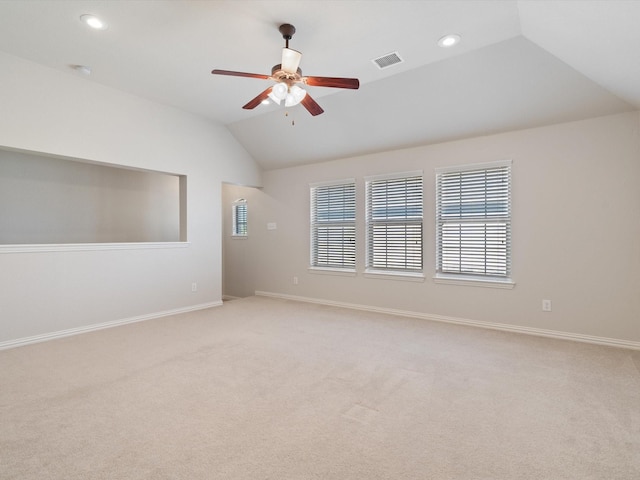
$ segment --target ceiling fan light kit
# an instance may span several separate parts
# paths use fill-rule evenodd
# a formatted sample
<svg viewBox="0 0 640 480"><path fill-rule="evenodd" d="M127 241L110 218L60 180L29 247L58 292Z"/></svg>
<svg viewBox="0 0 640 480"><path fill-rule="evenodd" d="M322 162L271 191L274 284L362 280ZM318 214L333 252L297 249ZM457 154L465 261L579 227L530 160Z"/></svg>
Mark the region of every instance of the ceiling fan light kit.
<svg viewBox="0 0 640 480"><path fill-rule="evenodd" d="M278 83L272 87L271 91L268 96L275 102L278 104L287 97L288 93L288 86L284 83Z"/></svg>
<svg viewBox="0 0 640 480"><path fill-rule="evenodd" d="M283 100L285 107L289 107L302 104L313 117L325 112L299 84L313 86L352 89L359 89L359 80L355 78L323 77L311 76L304 77L299 66L302 56L301 52L289 48L289 42L296 30L294 26L289 24L284 24L279 27L280 32L285 40L285 46L282 51L281 63L273 67L270 75L214 69L211 74L255 78L276 81L275 85L268 88L246 104L241 108L252 109L269 99L280 105Z"/></svg>
<svg viewBox="0 0 640 480"><path fill-rule="evenodd" d="M288 86L284 81L276 84L272 87L268 97L277 104L280 105L283 100L285 101L285 106L288 107L298 105L306 95L306 91L296 85Z"/></svg>

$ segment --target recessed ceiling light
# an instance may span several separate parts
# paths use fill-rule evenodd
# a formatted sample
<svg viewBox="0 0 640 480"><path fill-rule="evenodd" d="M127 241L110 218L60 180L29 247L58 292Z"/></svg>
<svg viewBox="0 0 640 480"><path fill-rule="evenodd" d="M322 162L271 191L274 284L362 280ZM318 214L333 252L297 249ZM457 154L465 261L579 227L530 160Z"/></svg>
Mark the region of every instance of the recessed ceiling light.
<svg viewBox="0 0 640 480"><path fill-rule="evenodd" d="M444 36L438 40L438 46L442 47L443 48L447 48L452 47L459 43L461 39L460 35L454 34L451 34Z"/></svg>
<svg viewBox="0 0 640 480"><path fill-rule="evenodd" d="M96 16L91 14L84 14L80 16L80 20L89 26L94 29L100 30L104 30L108 27L107 23L102 20Z"/></svg>

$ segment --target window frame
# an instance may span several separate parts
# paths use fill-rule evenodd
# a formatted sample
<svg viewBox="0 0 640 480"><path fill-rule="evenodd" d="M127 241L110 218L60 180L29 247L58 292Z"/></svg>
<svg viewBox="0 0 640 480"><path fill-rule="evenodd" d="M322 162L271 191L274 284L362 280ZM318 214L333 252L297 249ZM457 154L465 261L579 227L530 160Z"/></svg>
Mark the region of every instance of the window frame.
<svg viewBox="0 0 640 480"><path fill-rule="evenodd" d="M424 281L424 177L422 169L388 174L365 176L365 184L365 276L373 278L386 276L404 280L419 281ZM373 233L376 226L412 226L420 226L417 234L419 238L419 267L402 268L397 266L381 267L374 257L376 248L374 244ZM382 182L391 182L399 180L406 180L419 177L420 190L419 197L419 215L407 216L407 209L404 217L397 217L375 218L373 192L374 184ZM408 258L405 244L404 263L416 263ZM395 204L401 208L409 209L406 197L403 206ZM387 208L388 202L383 208ZM387 237L388 232L384 232Z"/></svg>
<svg viewBox="0 0 640 480"><path fill-rule="evenodd" d="M511 209L512 197L512 159L499 161L435 168L435 209L436 251L434 280L439 283L482 286L500 288L512 288L516 285L512 278L512 250L511 246L512 213ZM485 274L477 271L463 271L463 258L458 259L460 266L459 271L446 270L443 265L443 253L442 249L443 235L443 225L448 224L461 225L467 223L472 230L475 226L484 225L483 237L484 249L483 254L485 265ZM451 216L445 219L442 214L442 179L453 174L479 175L483 171L485 176L485 181L478 191L484 191L485 201L482 205L484 214L479 213L475 215L470 213ZM498 252L495 262L504 263L505 274L500 274L493 272L487 273L487 257L496 257L496 248L488 252L487 243L493 241L496 237L500 240L504 239L504 259ZM486 172L503 170L507 181L506 186L502 189L487 181ZM496 202L496 195L506 195L506 200L502 201L504 209L488 214L488 203L486 199L488 189ZM472 253L467 253L467 268L470 269ZM494 233L487 233L487 226L491 226ZM476 243L467 250L471 250L479 244ZM498 231L504 228L504 236ZM465 256L461 252L460 257Z"/></svg>
<svg viewBox="0 0 640 480"><path fill-rule="evenodd" d="M309 271L313 273L325 273L343 275L355 275L357 258L356 228L357 224L356 183L355 177L338 180L309 183L310 212ZM334 188L339 189L346 186L351 190L347 198L347 203L334 205L338 207L337 213L343 218L325 219L318 219L319 206L318 201L318 192L327 191ZM328 238L332 235L329 229L334 229L334 233L341 230L342 243L333 245L339 247L334 251L328 243L323 254L327 261L320 261L319 258L318 229L327 229L327 243L338 237ZM331 205L325 205L323 209L328 210ZM329 260L342 259L336 263ZM331 202L331 197L325 201ZM336 197L332 200L341 200Z"/></svg>

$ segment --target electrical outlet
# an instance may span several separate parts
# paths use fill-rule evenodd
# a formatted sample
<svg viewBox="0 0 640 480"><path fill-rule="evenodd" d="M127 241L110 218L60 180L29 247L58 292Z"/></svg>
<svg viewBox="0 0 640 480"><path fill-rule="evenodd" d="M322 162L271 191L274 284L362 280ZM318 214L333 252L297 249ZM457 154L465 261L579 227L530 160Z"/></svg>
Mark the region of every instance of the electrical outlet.
<svg viewBox="0 0 640 480"><path fill-rule="evenodd" d="M298 278L299 277L295 276L293 278L293 283L294 285L298 285L299 281L298 283Z"/></svg>
<svg viewBox="0 0 640 480"><path fill-rule="evenodd" d="M542 310L546 312L548 312L552 311L551 300L545 299L543 299L542 302Z"/></svg>
<svg viewBox="0 0 640 480"><path fill-rule="evenodd" d="M197 292L198 287L196 282L193 282L191 286L191 290L193 294L194 293Z"/></svg>

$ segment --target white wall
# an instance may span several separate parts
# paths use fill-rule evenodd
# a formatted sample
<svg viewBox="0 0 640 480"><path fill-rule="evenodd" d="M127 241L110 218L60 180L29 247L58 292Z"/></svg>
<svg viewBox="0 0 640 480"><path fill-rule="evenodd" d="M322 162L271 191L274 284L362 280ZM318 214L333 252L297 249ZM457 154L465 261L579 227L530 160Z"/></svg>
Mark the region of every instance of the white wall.
<svg viewBox="0 0 640 480"><path fill-rule="evenodd" d="M0 54L0 146L183 175L187 176L187 224L189 245L181 248L15 253L0 252L0 346L22 339L70 329L80 329L93 325L216 303L221 301L221 181L258 186L261 181L259 168L244 149L238 144L225 127L195 116L96 84L79 77L43 67L5 54ZM191 282L198 282L198 292L191 293Z"/></svg>
<svg viewBox="0 0 640 480"><path fill-rule="evenodd" d="M235 193L247 198L252 207L251 234L241 255L254 261L248 265L232 255L227 256L228 267L243 272L242 279L258 291L486 322L638 342L640 336L640 115L635 112L588 120L410 149L375 154L312 165L264 172L264 191L247 189ZM512 237L514 290L506 290L469 286L435 284L431 278L435 270L434 168L443 166L502 160L513 159L513 226ZM419 169L424 171L425 198L424 243L426 280L422 283L364 277L364 176ZM309 183L349 177L357 178L358 226L358 275L353 277L309 273ZM541 299L552 299L553 312L541 312ZM266 230L266 222L277 222L277 230ZM235 285L226 285L226 291L233 292ZM299 277L299 285L293 285L293 276Z"/></svg>

